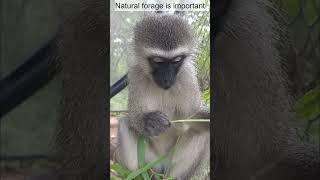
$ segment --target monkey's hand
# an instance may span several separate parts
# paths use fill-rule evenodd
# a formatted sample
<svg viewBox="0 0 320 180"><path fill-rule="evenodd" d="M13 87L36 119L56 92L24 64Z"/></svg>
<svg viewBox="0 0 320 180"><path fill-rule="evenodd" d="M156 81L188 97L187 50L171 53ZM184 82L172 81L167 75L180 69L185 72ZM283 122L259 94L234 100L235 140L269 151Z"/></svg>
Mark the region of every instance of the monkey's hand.
<svg viewBox="0 0 320 180"><path fill-rule="evenodd" d="M141 118L142 118L143 126L143 134L146 136L157 136L162 132L163 132L168 128L172 125L171 124L169 120L167 115L159 111L156 111L152 112L144 113Z"/></svg>

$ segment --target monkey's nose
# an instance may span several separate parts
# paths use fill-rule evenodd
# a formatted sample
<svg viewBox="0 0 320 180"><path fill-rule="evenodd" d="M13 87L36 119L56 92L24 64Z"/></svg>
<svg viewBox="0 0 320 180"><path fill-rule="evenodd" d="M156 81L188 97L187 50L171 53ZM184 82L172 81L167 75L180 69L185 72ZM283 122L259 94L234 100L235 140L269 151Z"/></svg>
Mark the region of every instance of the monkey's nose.
<svg viewBox="0 0 320 180"><path fill-rule="evenodd" d="M164 80L164 89L169 89L171 86L171 81L169 80Z"/></svg>
<svg viewBox="0 0 320 180"><path fill-rule="evenodd" d="M169 85L164 85L164 89L168 89L172 86Z"/></svg>

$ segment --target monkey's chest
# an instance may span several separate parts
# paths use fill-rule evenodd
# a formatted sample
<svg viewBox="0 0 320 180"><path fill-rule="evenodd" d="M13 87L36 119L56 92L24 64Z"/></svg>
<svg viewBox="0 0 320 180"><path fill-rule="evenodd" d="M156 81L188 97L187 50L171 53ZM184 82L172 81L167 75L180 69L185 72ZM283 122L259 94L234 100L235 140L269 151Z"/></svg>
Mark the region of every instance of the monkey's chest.
<svg viewBox="0 0 320 180"><path fill-rule="evenodd" d="M175 93L168 91L169 92L148 93L146 93L145 100L143 103L146 108L147 111L160 111L167 114L169 118L169 119L173 120L178 119L183 119L188 117L194 113L195 113L195 109L197 109L196 104L195 102L190 102L188 97L186 97L181 94Z"/></svg>

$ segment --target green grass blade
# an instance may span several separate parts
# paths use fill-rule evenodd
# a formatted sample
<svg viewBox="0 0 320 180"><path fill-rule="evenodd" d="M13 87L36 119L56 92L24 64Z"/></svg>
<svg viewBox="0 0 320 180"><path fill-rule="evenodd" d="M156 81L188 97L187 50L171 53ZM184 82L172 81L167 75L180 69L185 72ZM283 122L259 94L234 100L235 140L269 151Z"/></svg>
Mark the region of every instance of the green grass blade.
<svg viewBox="0 0 320 180"><path fill-rule="evenodd" d="M122 180L122 178L117 177L113 176L112 175L110 179L113 180Z"/></svg>
<svg viewBox="0 0 320 180"><path fill-rule="evenodd" d="M149 176L147 172L144 172L141 174L143 178L143 180L150 180Z"/></svg>
<svg viewBox="0 0 320 180"><path fill-rule="evenodd" d="M156 179L157 180L161 180L160 176L158 174L154 174Z"/></svg>
<svg viewBox="0 0 320 180"><path fill-rule="evenodd" d="M150 169L162 161L167 157L167 155L163 155L159 157L159 158L148 163L142 168L141 168L136 171L135 171L128 175L128 177L124 180L131 180L138 176L144 172L145 172L149 169Z"/></svg>
<svg viewBox="0 0 320 180"><path fill-rule="evenodd" d="M120 176L124 178L128 176L132 171L131 171L128 169L124 167L117 163L112 163L110 167L112 169L116 171L119 175Z"/></svg>
<svg viewBox="0 0 320 180"><path fill-rule="evenodd" d="M138 140L138 145L137 143L138 147L137 147L138 149L138 167L141 168L145 165L145 137L144 139L143 135L139 135ZM148 173L146 172L144 172L141 174L144 180L148 180L150 179Z"/></svg>
<svg viewBox="0 0 320 180"><path fill-rule="evenodd" d="M169 158L167 167L165 171L165 176L168 176L169 170L171 169L172 165L173 156L174 156L176 148L175 149L175 145L169 153L169 157L167 158Z"/></svg>

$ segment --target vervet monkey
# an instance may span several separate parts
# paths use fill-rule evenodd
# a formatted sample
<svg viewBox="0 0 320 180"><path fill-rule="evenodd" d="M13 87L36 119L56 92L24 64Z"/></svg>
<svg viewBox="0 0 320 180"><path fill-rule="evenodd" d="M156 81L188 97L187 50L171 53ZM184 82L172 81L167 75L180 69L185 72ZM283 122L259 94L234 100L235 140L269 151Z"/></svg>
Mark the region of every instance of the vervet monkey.
<svg viewBox="0 0 320 180"><path fill-rule="evenodd" d="M137 152L137 138L139 134L144 135L148 140L146 148L146 162L154 160L158 157L168 153L175 145L176 149L172 161L173 165L169 171L169 175L179 180L190 179L194 177L200 179L208 179L210 170L210 138L209 123L202 123L202 126L207 126L198 132L195 124L191 125L186 123L179 126L171 123L172 120L192 118L200 114L209 119L209 113L203 107L200 89L197 80L194 64L195 42L190 27L184 19L175 15L148 15L135 25L134 32L134 41L133 45L134 53L134 58L128 62L128 79L129 85L128 116L119 121L118 146L116 152L116 161L128 168L132 170L138 169ZM166 161L155 167L156 172L163 173L169 164Z"/></svg>

